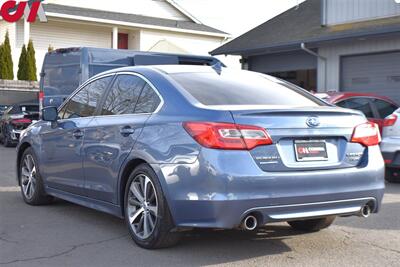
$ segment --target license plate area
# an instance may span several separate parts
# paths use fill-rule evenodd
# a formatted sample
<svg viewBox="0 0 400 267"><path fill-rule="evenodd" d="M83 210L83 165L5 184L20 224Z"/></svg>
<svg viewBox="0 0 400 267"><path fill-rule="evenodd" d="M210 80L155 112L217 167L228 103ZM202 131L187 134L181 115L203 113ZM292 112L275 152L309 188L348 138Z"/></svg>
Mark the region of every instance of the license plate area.
<svg viewBox="0 0 400 267"><path fill-rule="evenodd" d="M328 155L326 145L326 141L324 140L295 140L294 143L294 148L296 157L296 161L300 162L321 161L327 161L328 159Z"/></svg>

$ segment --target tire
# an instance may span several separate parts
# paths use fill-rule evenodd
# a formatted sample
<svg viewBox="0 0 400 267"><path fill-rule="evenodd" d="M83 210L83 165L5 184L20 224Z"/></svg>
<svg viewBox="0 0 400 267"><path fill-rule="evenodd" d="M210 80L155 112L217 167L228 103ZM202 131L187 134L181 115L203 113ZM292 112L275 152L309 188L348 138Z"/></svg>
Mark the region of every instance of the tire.
<svg viewBox="0 0 400 267"><path fill-rule="evenodd" d="M50 204L54 197L49 196L45 193L43 181L38 168L37 159L33 152L32 148L27 148L24 152L21 158L19 170L20 175L19 180L20 182L21 192L24 202L30 205L35 206Z"/></svg>
<svg viewBox="0 0 400 267"><path fill-rule="evenodd" d="M125 213L125 222L128 228L133 241L139 246L146 249L156 249L170 247L178 243L180 239L180 233L173 231L175 227L168 205L162 191L161 185L155 173L149 165L145 164L141 164L131 173L126 186L124 201ZM143 187L147 189L146 197L143 197Z"/></svg>
<svg viewBox="0 0 400 267"><path fill-rule="evenodd" d="M3 137L3 143L4 147L11 147L13 144L10 137L8 132L6 131L5 130Z"/></svg>
<svg viewBox="0 0 400 267"><path fill-rule="evenodd" d="M398 169L390 168L386 168L385 176L385 180L388 182L393 183L400 183L400 171Z"/></svg>
<svg viewBox="0 0 400 267"><path fill-rule="evenodd" d="M303 220L295 221L289 221L288 223L293 229L306 232L315 232L326 228L330 226L334 221L336 217L337 216L329 216L329 217L318 219Z"/></svg>

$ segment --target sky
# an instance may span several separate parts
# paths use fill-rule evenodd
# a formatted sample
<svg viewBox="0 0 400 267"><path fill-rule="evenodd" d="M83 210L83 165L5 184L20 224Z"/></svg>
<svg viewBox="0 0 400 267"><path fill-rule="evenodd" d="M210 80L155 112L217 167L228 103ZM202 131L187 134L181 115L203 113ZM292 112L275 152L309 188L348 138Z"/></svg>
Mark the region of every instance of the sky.
<svg viewBox="0 0 400 267"><path fill-rule="evenodd" d="M232 37L236 37L263 23L290 8L302 3L305 0L173 0L186 10L202 22L202 23L226 32L232 35Z"/></svg>

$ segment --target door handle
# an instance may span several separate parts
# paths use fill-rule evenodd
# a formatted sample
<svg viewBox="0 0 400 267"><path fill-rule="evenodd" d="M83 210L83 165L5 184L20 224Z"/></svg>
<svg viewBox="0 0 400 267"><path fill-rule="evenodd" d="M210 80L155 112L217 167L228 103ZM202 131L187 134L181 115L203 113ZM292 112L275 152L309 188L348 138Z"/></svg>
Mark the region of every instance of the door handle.
<svg viewBox="0 0 400 267"><path fill-rule="evenodd" d="M79 139L83 137L84 135L84 134L81 130L77 130L73 132L73 136L77 139Z"/></svg>
<svg viewBox="0 0 400 267"><path fill-rule="evenodd" d="M131 135L134 134L135 130L136 129L134 129L129 126L124 126L126 127L121 128L120 132L122 136L126 137Z"/></svg>

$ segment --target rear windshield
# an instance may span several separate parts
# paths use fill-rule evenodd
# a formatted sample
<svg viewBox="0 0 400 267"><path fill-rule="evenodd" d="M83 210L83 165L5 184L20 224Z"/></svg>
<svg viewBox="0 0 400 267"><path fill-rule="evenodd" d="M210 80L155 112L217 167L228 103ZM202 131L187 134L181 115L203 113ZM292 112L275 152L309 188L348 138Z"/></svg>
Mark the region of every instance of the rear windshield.
<svg viewBox="0 0 400 267"><path fill-rule="evenodd" d="M193 73L180 73L170 74L172 78L192 96L198 101L204 105L277 105L300 106L318 106L325 105L323 102L300 88L284 81L268 76L256 73L241 71L230 71L223 69L219 75L217 72Z"/></svg>

